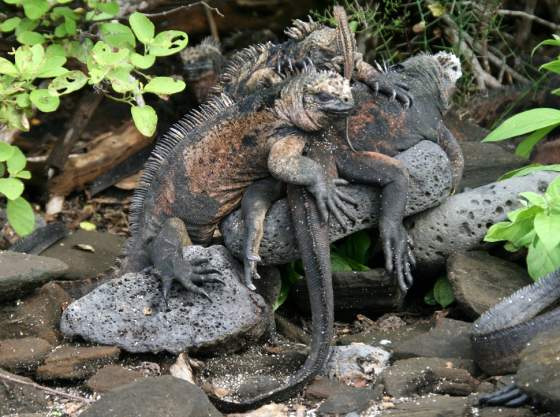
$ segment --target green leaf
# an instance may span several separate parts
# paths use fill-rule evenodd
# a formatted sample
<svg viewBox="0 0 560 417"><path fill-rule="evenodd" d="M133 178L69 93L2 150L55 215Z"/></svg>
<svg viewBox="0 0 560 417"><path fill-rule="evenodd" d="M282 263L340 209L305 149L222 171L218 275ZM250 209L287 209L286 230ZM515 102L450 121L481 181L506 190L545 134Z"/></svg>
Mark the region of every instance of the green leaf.
<svg viewBox="0 0 560 417"><path fill-rule="evenodd" d="M0 162L2 162L6 161L12 157L14 155L16 147L8 144L2 141L0 141Z"/></svg>
<svg viewBox="0 0 560 417"><path fill-rule="evenodd" d="M331 268L332 272L343 272L352 271L352 267L351 266L347 261L347 259L338 254L334 252L331 252Z"/></svg>
<svg viewBox="0 0 560 417"><path fill-rule="evenodd" d="M371 240L368 232L364 230L354 233L341 241L336 243L336 251L346 257L352 259L361 264L366 264L368 261L368 251L371 245Z"/></svg>
<svg viewBox="0 0 560 417"><path fill-rule="evenodd" d="M55 37L62 38L66 37L67 33L65 24L61 23L55 28L54 33Z"/></svg>
<svg viewBox="0 0 560 417"><path fill-rule="evenodd" d="M532 192L523 192L518 195L528 201L531 205L534 205L542 208L546 208L548 206L547 202L542 194L540 194Z"/></svg>
<svg viewBox="0 0 560 417"><path fill-rule="evenodd" d="M26 79L33 79L40 68L45 56L43 47L40 45L36 45L32 46L23 46L17 49L15 55L15 65L22 77Z"/></svg>
<svg viewBox="0 0 560 417"><path fill-rule="evenodd" d="M553 39L548 39L543 41L536 46L533 50L531 55L533 55L536 50L537 49L544 45L555 46L560 46L560 39L555 38Z"/></svg>
<svg viewBox="0 0 560 417"><path fill-rule="evenodd" d="M138 81L135 77L130 74L130 71L125 68L119 68L112 70L107 74L107 78L111 81L111 85L114 90L119 93L124 93L138 89L139 85Z"/></svg>
<svg viewBox="0 0 560 417"><path fill-rule="evenodd" d="M101 3L101 2L97 4L96 8L104 13L109 16L115 16L118 14L119 10L119 5L117 2L113 2Z"/></svg>
<svg viewBox="0 0 560 417"><path fill-rule="evenodd" d="M549 252L553 251L560 243L560 215L554 214L549 215L544 212L537 215L534 220L534 224L535 230L539 239ZM560 247L556 249L560 251Z"/></svg>
<svg viewBox="0 0 560 417"><path fill-rule="evenodd" d="M129 19L129 23L134 33L140 42L146 45L149 44L154 40L155 28L154 24L144 15L138 12L135 12L130 15Z"/></svg>
<svg viewBox="0 0 560 417"><path fill-rule="evenodd" d="M552 125L535 131L532 133L519 144L516 149L515 154L522 157L529 158L530 155L535 145L537 144L558 125Z"/></svg>
<svg viewBox="0 0 560 417"><path fill-rule="evenodd" d="M30 31L32 31L39 25L40 21L38 20L32 20L25 17L24 16L18 26L15 30L15 34L18 35L23 32Z"/></svg>
<svg viewBox="0 0 560 417"><path fill-rule="evenodd" d="M168 31L163 31L156 36L149 47L149 54L157 56L166 56L171 55L185 48L188 43L188 37L186 33L174 30L170 30Z"/></svg>
<svg viewBox="0 0 560 417"><path fill-rule="evenodd" d="M15 16L7 19L3 22L0 25L0 31L4 32L8 32L12 31L17 28L21 21L20 17Z"/></svg>
<svg viewBox="0 0 560 417"><path fill-rule="evenodd" d="M24 170L22 170L16 174L16 177L22 179L31 179L32 176L30 171Z"/></svg>
<svg viewBox="0 0 560 417"><path fill-rule="evenodd" d="M3 74L8 75L13 77L17 77L18 73L18 71L16 67L8 60L4 58L0 57L0 74Z"/></svg>
<svg viewBox="0 0 560 417"><path fill-rule="evenodd" d="M7 215L8 221L17 234L21 236L25 236L29 234L33 231L35 224L35 217L31 206L24 198L20 197L14 200L8 201L7 206Z"/></svg>
<svg viewBox="0 0 560 417"><path fill-rule="evenodd" d="M435 2L437 3L428 4L428 6L427 6L431 13L434 17L439 17L445 14L446 10L444 5L443 5L439 2Z"/></svg>
<svg viewBox="0 0 560 417"><path fill-rule="evenodd" d="M484 239L487 242L508 241L517 247L521 247L527 240L527 236L533 232L534 226L534 219L539 213L543 212L543 209L537 206L532 206L530 207L517 210L508 214L512 220L512 222L499 222L490 227Z"/></svg>
<svg viewBox="0 0 560 417"><path fill-rule="evenodd" d="M531 277L536 280L557 269L560 267L560 248L558 247L551 251L549 251L542 241L537 236L529 247L528 251L527 260L528 271Z"/></svg>
<svg viewBox="0 0 560 417"><path fill-rule="evenodd" d="M5 165L2 163L0 163L0 177L3 177L5 173Z"/></svg>
<svg viewBox="0 0 560 417"><path fill-rule="evenodd" d="M546 192L546 197L550 198L551 199L553 203L560 203L560 176L556 178L548 185Z"/></svg>
<svg viewBox="0 0 560 417"><path fill-rule="evenodd" d="M17 147L15 147L15 151L11 158L7 159L7 168L9 173L12 177L24 169L26 164L26 160L25 156L21 150Z"/></svg>
<svg viewBox="0 0 560 417"><path fill-rule="evenodd" d="M23 0L22 2L25 15L30 19L36 20L42 17L49 9L49 3L45 0Z"/></svg>
<svg viewBox="0 0 560 417"><path fill-rule="evenodd" d="M45 42L45 38L40 33L32 31L24 31L17 34L16 38L18 42L24 45L30 45L28 46L39 44L41 44Z"/></svg>
<svg viewBox="0 0 560 417"><path fill-rule="evenodd" d="M174 79L170 77L153 77L144 87L143 92L147 92L156 94L165 95L173 94L181 91L185 89L185 85L184 81Z"/></svg>
<svg viewBox="0 0 560 417"><path fill-rule="evenodd" d="M534 172L545 171L551 171L560 172L560 164L543 165L541 164L530 164L530 165L513 170L508 172L500 177L498 181L514 177L525 176Z"/></svg>
<svg viewBox="0 0 560 417"><path fill-rule="evenodd" d="M433 286L426 294L424 297L424 301L427 305L434 306L438 304L434 296L434 291Z"/></svg>
<svg viewBox="0 0 560 417"><path fill-rule="evenodd" d="M61 56L65 57L66 56L66 52L63 46L59 44L50 44L46 49L45 55L48 57L55 56Z"/></svg>
<svg viewBox="0 0 560 417"><path fill-rule="evenodd" d="M102 40L106 42L109 45L118 48L127 48L133 50L136 46L136 39L133 33L130 28L122 24L118 23L110 22L112 23L104 23L100 25L99 30L100 35Z"/></svg>
<svg viewBox="0 0 560 417"><path fill-rule="evenodd" d="M50 112L55 111L58 107L60 103L60 99L56 96L51 95L47 89L35 89L30 94L30 100L40 111L45 112Z"/></svg>
<svg viewBox="0 0 560 417"><path fill-rule="evenodd" d="M133 52L130 56L130 62L136 67L142 69L147 69L151 67L155 62L155 56L151 55L141 55L135 52Z"/></svg>
<svg viewBox="0 0 560 417"><path fill-rule="evenodd" d="M141 106L131 106L131 112L135 125L140 132L144 135L150 137L154 134L156 129L157 123L157 116L153 108L148 105Z"/></svg>
<svg viewBox="0 0 560 417"><path fill-rule="evenodd" d="M66 63L66 57L58 55L53 56L49 56L45 58L37 74L37 78L46 78L57 77L62 75L68 72L68 70L62 66Z"/></svg>
<svg viewBox="0 0 560 417"><path fill-rule="evenodd" d="M86 231L95 231L96 229L96 225L93 223L86 221L81 221L79 225L80 229L82 229Z"/></svg>
<svg viewBox="0 0 560 417"><path fill-rule="evenodd" d="M82 88L87 82L88 78L85 74L78 70L69 71L62 75L57 77L49 84L48 89L51 95L56 96L67 94L78 90Z"/></svg>
<svg viewBox="0 0 560 417"><path fill-rule="evenodd" d="M102 41L98 41L93 48L91 52L92 58L99 64L103 66L115 66L126 61L129 55L130 51L124 48L113 52L113 48L109 45Z"/></svg>
<svg viewBox="0 0 560 417"><path fill-rule="evenodd" d="M541 129L546 127L560 125L560 110L549 108L537 108L520 113L511 117L506 120L486 137L482 142L490 142L499 141L518 136Z"/></svg>
<svg viewBox="0 0 560 417"><path fill-rule="evenodd" d="M541 66L539 69L539 70L544 69L551 72L555 73L560 74L560 60L555 60L550 62L549 62L542 65Z"/></svg>
<svg viewBox="0 0 560 417"><path fill-rule="evenodd" d="M21 196L24 190L24 186L21 180L14 178L0 178L0 193L6 196L10 200L14 200Z"/></svg>
<svg viewBox="0 0 560 417"><path fill-rule="evenodd" d="M77 32L77 28L76 21L72 19L65 17L65 22L64 22L66 33L70 36L72 36L76 34Z"/></svg>
<svg viewBox="0 0 560 417"><path fill-rule="evenodd" d="M455 300L453 291L451 286L447 278L448 277L440 277L436 282L434 286L434 298L437 302L439 304L444 308L445 308L452 304Z"/></svg>
<svg viewBox="0 0 560 417"><path fill-rule="evenodd" d="M17 95L16 96L16 104L21 108L26 108L30 107L31 103L29 98L29 94L27 93L21 93Z"/></svg>

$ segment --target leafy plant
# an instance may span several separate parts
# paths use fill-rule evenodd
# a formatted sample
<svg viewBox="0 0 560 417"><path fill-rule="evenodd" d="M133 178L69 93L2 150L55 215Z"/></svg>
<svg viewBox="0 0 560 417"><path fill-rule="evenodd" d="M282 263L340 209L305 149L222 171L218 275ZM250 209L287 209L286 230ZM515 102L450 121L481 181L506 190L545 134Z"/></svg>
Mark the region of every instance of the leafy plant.
<svg viewBox="0 0 560 417"><path fill-rule="evenodd" d="M515 115L507 119L486 137L482 142L491 142L500 141L523 135L530 133L516 148L516 154L521 156L528 157L535 145L539 143L547 134L560 125L560 110L551 108L536 108ZM560 74L560 55L558 58L542 65L540 68L556 74ZM560 46L560 36L553 34L553 38L541 42L535 49L543 45ZM560 95L560 88L552 90L552 94Z"/></svg>
<svg viewBox="0 0 560 417"><path fill-rule="evenodd" d="M452 304L455 300L454 294L450 283L447 277L443 276L438 279L435 283L432 289L426 294L424 298L424 302L429 305L439 305L443 308L445 308Z"/></svg>
<svg viewBox="0 0 560 417"><path fill-rule="evenodd" d="M488 242L506 241L505 249L514 252L527 247L527 265L530 276L535 280L560 267L560 208L560 176L550 183L543 195L532 192L520 193L522 207L507 214L507 221L497 223L489 229L484 239Z"/></svg>
<svg viewBox="0 0 560 417"><path fill-rule="evenodd" d="M0 31L8 35L12 34L21 45L11 53L12 59L0 58L0 123L21 130L29 130L29 118L34 108L44 112L53 112L59 107L60 97L80 89L88 84L107 96L130 105L133 121L142 134L150 137L154 134L157 122L157 116L153 108L145 103L143 94L150 93L162 97L182 91L185 87L185 82L168 77L153 76L143 72L154 65L156 58L175 54L187 46L188 38L184 32L171 30L155 33L155 25L144 15L135 11L128 18L128 26L118 22L119 4L115 1L86 0L85 5L72 3L68 0L58 0L50 2L43 0L2 0L16 9L14 15L0 24Z"/></svg>
<svg viewBox="0 0 560 417"><path fill-rule="evenodd" d="M26 158L19 148L0 141L0 197L7 199L7 215L9 223L19 235L27 235L33 230L35 219L31 205L22 197L24 186L22 180L31 178L31 173L25 169L26 163Z"/></svg>

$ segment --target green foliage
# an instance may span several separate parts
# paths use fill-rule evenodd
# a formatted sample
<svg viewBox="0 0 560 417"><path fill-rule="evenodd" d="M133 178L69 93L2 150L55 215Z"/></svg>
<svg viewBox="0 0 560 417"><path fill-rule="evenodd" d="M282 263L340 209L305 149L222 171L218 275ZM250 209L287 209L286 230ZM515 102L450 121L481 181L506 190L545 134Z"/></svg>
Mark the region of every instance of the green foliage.
<svg viewBox="0 0 560 417"><path fill-rule="evenodd" d="M439 305L443 308L445 308L452 304L455 300L454 294L450 283L446 276L439 278L435 283L432 289L426 294L424 298L424 302L429 305Z"/></svg>
<svg viewBox="0 0 560 417"><path fill-rule="evenodd" d="M530 164L530 165L513 170L508 172L500 177L498 181L504 180L510 178L524 176L528 175L534 172L545 171L560 172L560 164L543 165L541 164Z"/></svg>
<svg viewBox="0 0 560 417"><path fill-rule="evenodd" d="M87 84L111 98L130 104L134 123L145 136L153 136L157 122L157 116L153 108L145 104L143 94L150 93L162 97L182 91L185 87L184 82L168 77L151 76L143 72L154 65L156 57L172 55L186 47L189 37L183 32L172 30L155 33L155 25L143 14L134 11L128 18L128 26L118 21L119 4L115 1L86 0L85 5L65 0L48 1L44 0L1 0L10 5L14 15L0 24L0 31L9 36L13 34L21 45L11 53L11 59L0 58L0 123L20 130L28 130L30 126L28 120L34 107L43 112L56 111L60 104L60 96L79 90ZM70 64L78 69L71 70L66 66Z"/></svg>
<svg viewBox="0 0 560 417"><path fill-rule="evenodd" d="M531 192L520 193L522 207L507 214L507 221L497 223L488 230L484 240L488 242L506 241L505 249L513 252L527 247L527 265L530 276L535 280L560 267L560 214L560 176L550 183L543 195Z"/></svg>
<svg viewBox="0 0 560 417"><path fill-rule="evenodd" d="M27 179L31 178L31 173L25 169L26 163L26 158L19 148L0 141L0 199L7 199L7 206L6 210L9 223L18 234L22 236L29 234L33 231L35 219L31 205L22 197L24 186L22 179Z"/></svg>
<svg viewBox="0 0 560 417"><path fill-rule="evenodd" d="M532 150L551 130L560 125L560 110L551 108L537 108L522 112L509 118L503 122L486 137L482 142L491 142L500 141L523 135L530 133L517 147L516 152L519 156L529 157ZM556 59L545 64L539 68L558 74L560 73L560 55ZM560 46L560 36L553 34L553 38L541 42L535 49L543 45ZM555 89L552 93L560 96L560 89Z"/></svg>

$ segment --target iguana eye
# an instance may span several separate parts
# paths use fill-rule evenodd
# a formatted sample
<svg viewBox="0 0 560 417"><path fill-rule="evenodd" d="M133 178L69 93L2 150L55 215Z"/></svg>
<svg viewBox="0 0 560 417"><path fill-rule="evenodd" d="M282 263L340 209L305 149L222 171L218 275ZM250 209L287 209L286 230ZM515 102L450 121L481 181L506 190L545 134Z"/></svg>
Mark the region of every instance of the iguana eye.
<svg viewBox="0 0 560 417"><path fill-rule="evenodd" d="M331 94L323 92L321 92L317 94L317 96L318 100L324 102L329 101L333 99L333 97Z"/></svg>
<svg viewBox="0 0 560 417"><path fill-rule="evenodd" d="M399 73L404 71L404 66L400 64L395 64L390 67L390 71L398 72Z"/></svg>

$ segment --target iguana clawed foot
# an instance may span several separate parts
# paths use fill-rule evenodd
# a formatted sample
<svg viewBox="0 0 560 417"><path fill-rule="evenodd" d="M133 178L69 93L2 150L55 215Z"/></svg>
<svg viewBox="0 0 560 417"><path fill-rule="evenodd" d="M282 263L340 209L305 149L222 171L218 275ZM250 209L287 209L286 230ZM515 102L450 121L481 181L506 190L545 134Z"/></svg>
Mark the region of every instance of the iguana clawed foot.
<svg viewBox="0 0 560 417"><path fill-rule="evenodd" d="M253 254L246 254L244 264L244 284L251 290L256 290L256 288L252 281L254 279L259 279L261 278L257 270L257 263L261 261L260 256Z"/></svg>
<svg viewBox="0 0 560 417"><path fill-rule="evenodd" d="M355 223L356 219L355 217L348 209L346 202L357 206L357 201L340 189L337 186L350 184L346 180L339 178L324 180L318 181L314 184L306 188L315 198L322 221L326 222L328 221L329 211L335 217L338 223L344 226L345 224L343 218L343 214Z"/></svg>
<svg viewBox="0 0 560 417"><path fill-rule="evenodd" d="M396 83L385 82L381 79L377 79L372 82L370 86L375 94L382 94L388 96L390 100L396 100L400 102L405 108L411 107L412 103L412 96L408 92L408 88L404 85Z"/></svg>
<svg viewBox="0 0 560 417"><path fill-rule="evenodd" d="M479 404L482 405L494 406L517 407L526 404L529 400L529 396L519 389L519 387L515 384L510 384L504 388L492 393L486 394L479 397Z"/></svg>
<svg viewBox="0 0 560 417"><path fill-rule="evenodd" d="M413 242L411 238L404 227L401 222L385 221L380 226L381 239L383 243L383 249L386 264L385 267L386 271L395 275L401 290L406 293L413 283L412 269L416 266L416 261L413 252Z"/></svg>

